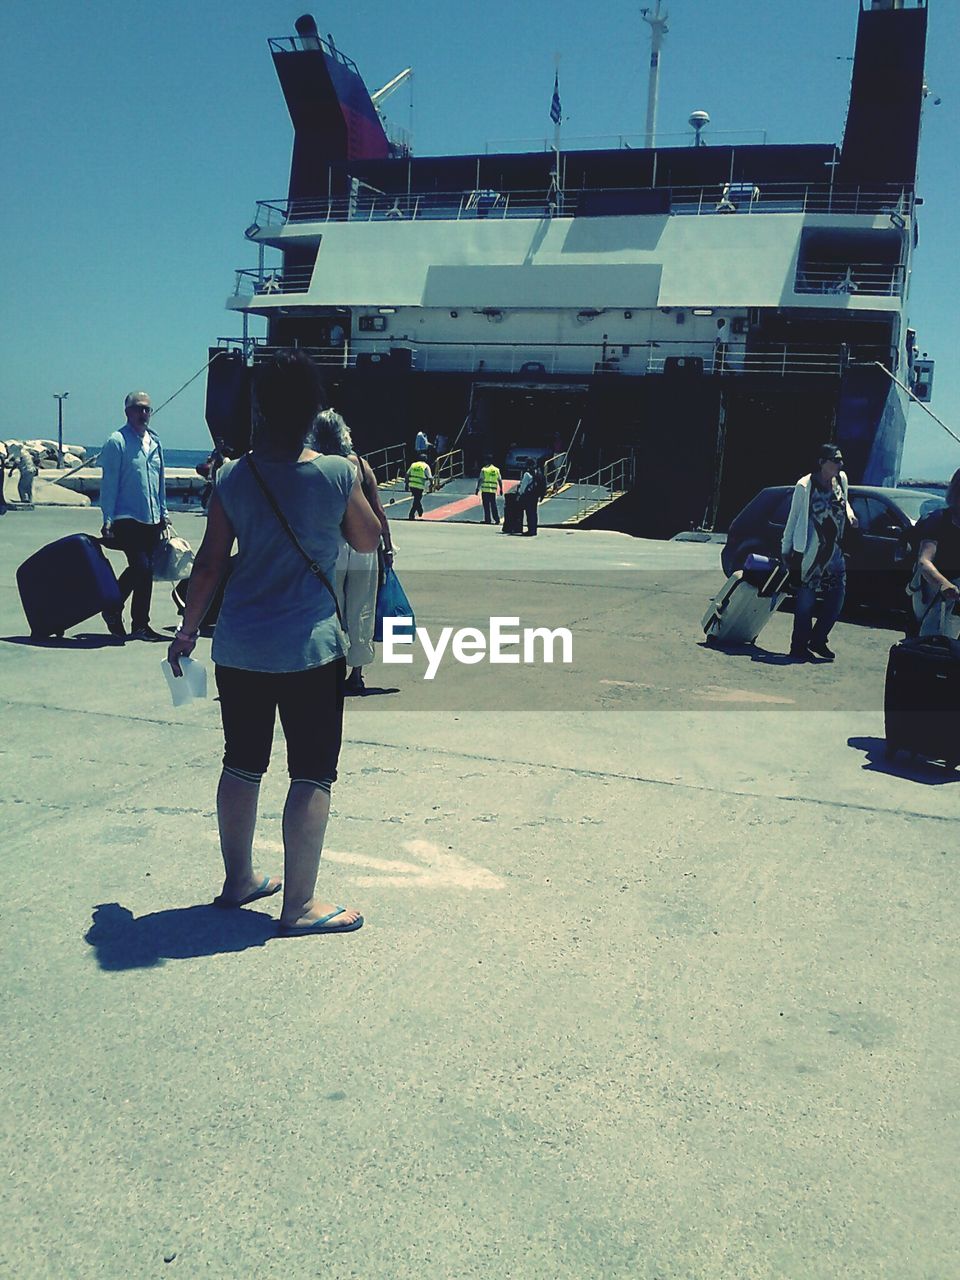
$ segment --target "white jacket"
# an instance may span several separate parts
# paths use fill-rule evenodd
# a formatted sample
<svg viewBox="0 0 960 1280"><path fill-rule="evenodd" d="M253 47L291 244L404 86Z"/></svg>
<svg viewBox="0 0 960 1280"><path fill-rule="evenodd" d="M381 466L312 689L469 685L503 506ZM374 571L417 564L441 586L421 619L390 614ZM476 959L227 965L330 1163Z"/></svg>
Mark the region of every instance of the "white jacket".
<svg viewBox="0 0 960 1280"><path fill-rule="evenodd" d="M801 578L805 578L813 563L818 549L818 541L815 529L810 518L810 508L812 481L812 474L806 474L795 485L790 509L781 544L781 554L785 559L792 553L802 554ZM842 470L837 478L845 505L846 517L851 524L855 522L855 516L848 499L848 478Z"/></svg>

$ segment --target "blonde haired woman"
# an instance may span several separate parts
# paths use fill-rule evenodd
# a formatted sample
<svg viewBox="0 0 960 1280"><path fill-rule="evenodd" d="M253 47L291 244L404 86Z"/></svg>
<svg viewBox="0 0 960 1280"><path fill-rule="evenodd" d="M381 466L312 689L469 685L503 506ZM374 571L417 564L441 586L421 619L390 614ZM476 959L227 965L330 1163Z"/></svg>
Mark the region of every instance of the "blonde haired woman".
<svg viewBox="0 0 960 1280"><path fill-rule="evenodd" d="M364 553L344 542L336 563L336 587L349 643L346 659L350 672L345 685L345 694L362 695L365 691L362 668L374 661L373 639L376 617L376 604L379 581L378 552ZM389 523L380 499L375 475L369 464L356 453L349 429L343 417L333 409L326 409L317 415L311 435L311 444L319 453L347 458L356 468L362 491L380 524L383 554L386 565L392 565L394 552Z"/></svg>

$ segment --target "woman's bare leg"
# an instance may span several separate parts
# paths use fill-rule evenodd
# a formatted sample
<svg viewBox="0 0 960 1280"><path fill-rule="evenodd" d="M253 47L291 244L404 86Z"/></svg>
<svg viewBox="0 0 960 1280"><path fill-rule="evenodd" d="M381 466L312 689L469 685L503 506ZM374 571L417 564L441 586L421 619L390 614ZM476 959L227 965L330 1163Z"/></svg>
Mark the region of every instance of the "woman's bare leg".
<svg viewBox="0 0 960 1280"><path fill-rule="evenodd" d="M310 783L293 781L290 785L283 813L283 834L285 855L284 876L284 893L281 921L285 925L307 924L333 910L337 904L318 902L314 897L321 853L330 809L330 793ZM346 910L336 923L350 922L358 917L358 911Z"/></svg>
<svg viewBox="0 0 960 1280"><path fill-rule="evenodd" d="M252 854L259 795L259 784L222 772L217 793L217 810L221 849L226 874L221 897L237 902L259 888L264 877L254 875Z"/></svg>

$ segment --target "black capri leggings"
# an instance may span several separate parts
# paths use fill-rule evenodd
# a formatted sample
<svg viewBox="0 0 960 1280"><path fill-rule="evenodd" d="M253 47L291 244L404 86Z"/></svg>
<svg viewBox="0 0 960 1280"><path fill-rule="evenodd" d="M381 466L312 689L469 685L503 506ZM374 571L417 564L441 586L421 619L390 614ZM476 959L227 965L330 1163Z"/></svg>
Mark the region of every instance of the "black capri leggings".
<svg viewBox="0 0 960 1280"><path fill-rule="evenodd" d="M341 658L321 666L290 673L256 672L216 665L215 671L225 742L223 771L257 784L269 766L277 710L286 740L288 770L291 781L309 782L329 792L336 777L341 744L346 661Z"/></svg>

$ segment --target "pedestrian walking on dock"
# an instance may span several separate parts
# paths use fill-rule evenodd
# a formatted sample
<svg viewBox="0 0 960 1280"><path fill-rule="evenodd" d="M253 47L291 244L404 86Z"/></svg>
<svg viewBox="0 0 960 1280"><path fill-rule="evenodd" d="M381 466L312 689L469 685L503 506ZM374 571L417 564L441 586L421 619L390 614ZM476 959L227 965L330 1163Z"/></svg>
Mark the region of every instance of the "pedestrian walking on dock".
<svg viewBox="0 0 960 1280"><path fill-rule="evenodd" d="M159 438L149 429L152 413L150 397L144 390L128 393L125 399L126 424L108 438L100 453L102 472L100 503L103 520L101 533L105 546L124 552L128 564L118 579L122 598L120 610L102 615L110 633L118 638L125 638L122 610L127 599L132 596L130 639L167 642L167 637L150 628L153 579L153 557L162 540L167 537L171 521L167 511L163 451Z"/></svg>
<svg viewBox="0 0 960 1280"><path fill-rule="evenodd" d="M542 468L532 460L527 459L517 490L520 502L522 515L526 517L527 528L524 536L537 536L538 528L538 506L546 491L545 477Z"/></svg>
<svg viewBox="0 0 960 1280"><path fill-rule="evenodd" d="M795 612L790 655L796 661L809 661L811 657L832 663L835 656L826 641L843 608L846 585L846 569L842 543L846 526L856 527L857 521L848 499L848 484L840 448L824 443L817 452L817 469L797 481L782 539L781 552L796 586Z"/></svg>
<svg viewBox="0 0 960 1280"><path fill-rule="evenodd" d="M921 520L917 530L919 545L918 567L922 579L921 598L923 611L919 629L919 635L946 634L956 639L960 628L960 620L955 612L960 595L960 469L953 474L946 492L946 507Z"/></svg>
<svg viewBox="0 0 960 1280"><path fill-rule="evenodd" d="M365 690L362 667L373 662L377 595L379 583L379 557L377 552L359 552L344 541L337 558L335 583L349 643L345 661L349 670L344 691L349 695L362 695ZM380 498L375 475L369 463L356 452L348 426L340 414L329 408L318 414L307 444L323 454L345 457L354 465L364 494L380 525L382 555L386 565L393 565L394 552L389 523Z"/></svg>
<svg viewBox="0 0 960 1280"><path fill-rule="evenodd" d="M238 553L223 599L212 648L225 745L216 803L225 877L216 905L234 909L284 890L278 931L287 936L340 933L359 929L364 919L356 910L316 899L316 881L341 746L346 648L332 580L342 537L358 552L374 552L382 530L358 483L356 466L344 457L323 456L303 444L324 401L318 369L302 351L285 351L257 368L253 384L257 412L252 453L223 467L209 505L206 529L192 573L182 624L167 654L176 675L181 674L180 659L193 652L204 615L226 571L235 539ZM278 712L286 741L289 785L283 813L284 880L254 872L252 852L261 779L268 766Z"/></svg>
<svg viewBox="0 0 960 1280"><path fill-rule="evenodd" d="M485 457L484 464L479 473L475 494L481 494L485 524L500 524L500 517L497 502L497 493L503 495L502 475L499 469L493 462L492 454Z"/></svg>
<svg viewBox="0 0 960 1280"><path fill-rule="evenodd" d="M27 504L33 504L33 487L38 468L32 452L28 447L22 446L16 464L19 472L18 487L18 495L21 502Z"/></svg>
<svg viewBox="0 0 960 1280"><path fill-rule="evenodd" d="M433 477L430 467L424 455L419 454L417 458L410 466L407 471L405 489L411 493L413 499L408 519L413 520L418 516L423 517L423 510L422 501L424 490L431 484Z"/></svg>

